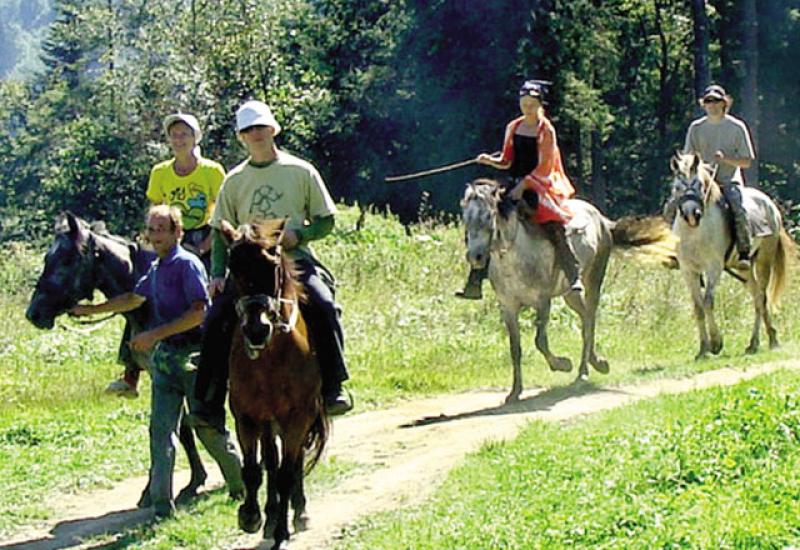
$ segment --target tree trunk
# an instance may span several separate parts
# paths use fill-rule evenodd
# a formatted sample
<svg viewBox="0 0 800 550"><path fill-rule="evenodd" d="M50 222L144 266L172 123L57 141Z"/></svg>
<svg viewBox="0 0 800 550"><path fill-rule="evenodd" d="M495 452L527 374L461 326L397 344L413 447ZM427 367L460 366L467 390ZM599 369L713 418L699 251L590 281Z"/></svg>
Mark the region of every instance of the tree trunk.
<svg viewBox="0 0 800 550"><path fill-rule="evenodd" d="M602 212L607 212L607 189L604 165L605 165L604 150L604 146L600 131L593 131L591 141L591 197L593 204L599 208Z"/></svg>
<svg viewBox="0 0 800 550"><path fill-rule="evenodd" d="M696 98L701 97L703 90L710 84L709 47L709 24L706 12L706 0L692 0L693 21L694 31L694 43L693 47L694 59L694 89Z"/></svg>
<svg viewBox="0 0 800 550"><path fill-rule="evenodd" d="M744 73L741 91L742 108L741 112L750 129L754 147L758 157L758 133L759 119L758 96L758 20L755 0L743 0L742 7L742 54ZM751 168L746 171L746 177L749 184L753 186L758 186L758 159L756 159Z"/></svg>

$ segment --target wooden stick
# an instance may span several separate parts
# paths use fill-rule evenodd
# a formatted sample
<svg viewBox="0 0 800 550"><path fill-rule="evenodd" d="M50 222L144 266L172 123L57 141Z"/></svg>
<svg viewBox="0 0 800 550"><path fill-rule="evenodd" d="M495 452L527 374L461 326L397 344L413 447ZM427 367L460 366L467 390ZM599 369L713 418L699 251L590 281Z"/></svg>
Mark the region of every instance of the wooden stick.
<svg viewBox="0 0 800 550"><path fill-rule="evenodd" d="M432 169L414 173L398 176L390 176L385 178L385 182L394 182L407 180L426 176L444 172L477 163L477 159L472 159L463 161Z"/></svg>

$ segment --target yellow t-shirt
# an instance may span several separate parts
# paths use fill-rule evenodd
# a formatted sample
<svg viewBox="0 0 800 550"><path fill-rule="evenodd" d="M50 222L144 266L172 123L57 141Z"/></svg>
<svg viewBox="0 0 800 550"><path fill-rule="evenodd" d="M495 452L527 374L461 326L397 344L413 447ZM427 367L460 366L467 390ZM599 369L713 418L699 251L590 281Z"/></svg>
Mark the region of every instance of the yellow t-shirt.
<svg viewBox="0 0 800 550"><path fill-rule="evenodd" d="M218 163L201 157L196 168L189 174L185 176L178 176L173 169L174 158L157 164L151 172L146 193L147 198L154 204L166 204L177 207L182 211L185 230L200 228L208 224L225 174L224 168Z"/></svg>
<svg viewBox="0 0 800 550"><path fill-rule="evenodd" d="M335 214L336 207L319 173L310 163L283 151L278 151L277 159L266 167L255 167L247 160L232 169L225 179L210 225L218 229L223 219L235 226L271 219L288 218L286 228L295 230L299 229L316 218ZM309 249L303 243L298 251L308 253Z"/></svg>

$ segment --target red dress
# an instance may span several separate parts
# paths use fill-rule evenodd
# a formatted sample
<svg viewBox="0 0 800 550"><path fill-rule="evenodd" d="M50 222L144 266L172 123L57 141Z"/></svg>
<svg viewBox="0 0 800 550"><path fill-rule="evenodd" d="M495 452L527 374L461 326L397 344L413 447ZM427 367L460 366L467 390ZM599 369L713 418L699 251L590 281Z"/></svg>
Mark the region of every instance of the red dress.
<svg viewBox="0 0 800 550"><path fill-rule="evenodd" d="M537 223L557 222L565 225L574 215L563 202L575 195L575 190L564 171L560 151L557 144L556 133L552 124L546 117L540 117L537 130L538 164L523 180L525 186L535 192L539 199L537 208L531 220ZM514 135L517 128L525 117L520 117L507 124L502 155L502 162L509 163L514 160Z"/></svg>

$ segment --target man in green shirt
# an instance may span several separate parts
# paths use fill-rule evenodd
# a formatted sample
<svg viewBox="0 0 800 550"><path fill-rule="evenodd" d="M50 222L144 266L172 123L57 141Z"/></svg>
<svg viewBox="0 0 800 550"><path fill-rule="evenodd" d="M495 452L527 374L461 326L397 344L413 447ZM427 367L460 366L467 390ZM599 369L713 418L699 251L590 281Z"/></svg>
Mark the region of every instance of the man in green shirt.
<svg viewBox="0 0 800 550"><path fill-rule="evenodd" d="M296 263L308 300L301 308L319 359L324 403L329 414L341 414L351 409L352 404L342 389L342 384L348 377L344 355L344 338L339 309L335 302L334 277L313 255L308 244L329 234L334 226L335 205L318 171L309 163L277 148L273 138L282 130L267 105L259 101L248 101L238 109L236 119L238 136L249 152L249 158L230 171L223 183L210 224L212 228L212 248L210 293L215 299L207 319L198 377L197 396L211 408L223 406L227 386L228 357L235 320L232 285L226 283L227 246L220 231L221 222L225 220L235 226L267 219L288 218L282 246Z"/></svg>

